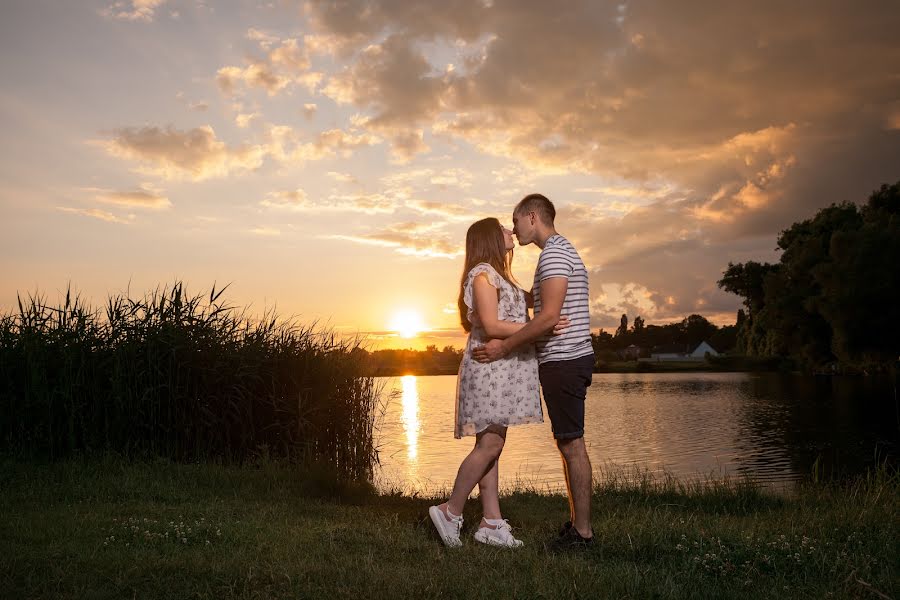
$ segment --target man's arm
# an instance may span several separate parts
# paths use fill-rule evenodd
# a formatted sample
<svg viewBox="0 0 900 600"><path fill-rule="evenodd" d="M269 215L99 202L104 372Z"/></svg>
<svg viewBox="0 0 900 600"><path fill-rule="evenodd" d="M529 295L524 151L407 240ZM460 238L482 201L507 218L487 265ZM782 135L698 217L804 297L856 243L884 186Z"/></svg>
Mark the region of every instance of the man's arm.
<svg viewBox="0 0 900 600"><path fill-rule="evenodd" d="M507 355L518 346L531 342L552 330L559 320L568 285L568 277L552 277L540 282L541 298L541 311L526 325L510 336L502 340L492 340L483 346L473 349L473 357L480 362L491 362Z"/></svg>

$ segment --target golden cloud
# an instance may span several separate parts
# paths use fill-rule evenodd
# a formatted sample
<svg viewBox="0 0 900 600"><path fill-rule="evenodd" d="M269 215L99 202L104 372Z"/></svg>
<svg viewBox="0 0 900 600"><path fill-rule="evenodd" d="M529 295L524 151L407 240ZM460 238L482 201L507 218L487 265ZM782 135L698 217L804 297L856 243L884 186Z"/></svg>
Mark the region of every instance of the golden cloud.
<svg viewBox="0 0 900 600"><path fill-rule="evenodd" d="M122 191L96 188L91 188L87 191L93 192L96 200L105 203L136 208L155 210L163 210L171 208L172 204L168 198L160 191L149 187L143 187L139 189Z"/></svg>
<svg viewBox="0 0 900 600"><path fill-rule="evenodd" d="M125 0L114 2L100 12L105 17L119 20L151 22L154 19L156 11L161 5L165 4L167 0Z"/></svg>
<svg viewBox="0 0 900 600"><path fill-rule="evenodd" d="M170 126L165 128L153 126L138 128L125 128L114 130L112 139L98 142L111 156L140 162L139 171L168 179L190 179L198 181L214 177L225 176L233 172L255 169L261 165L267 149L260 146L246 146L231 148L217 138L213 128L207 125L186 131L178 130Z"/></svg>
<svg viewBox="0 0 900 600"><path fill-rule="evenodd" d="M250 29L247 36L251 40L257 41L262 49L267 53L263 58L247 58L247 65L243 67L231 65L220 68L216 75L216 81L221 91L229 97L245 87L255 87L264 89L271 97L291 86L296 84L304 86L312 92L324 77L321 73L310 70L310 62L306 52L295 38L280 40L257 30Z"/></svg>
<svg viewBox="0 0 900 600"><path fill-rule="evenodd" d="M134 219L134 215L129 215L128 218L123 218L97 208L84 209L78 208L57 206L56 209L60 211L93 218L108 222L127 225L132 223Z"/></svg>

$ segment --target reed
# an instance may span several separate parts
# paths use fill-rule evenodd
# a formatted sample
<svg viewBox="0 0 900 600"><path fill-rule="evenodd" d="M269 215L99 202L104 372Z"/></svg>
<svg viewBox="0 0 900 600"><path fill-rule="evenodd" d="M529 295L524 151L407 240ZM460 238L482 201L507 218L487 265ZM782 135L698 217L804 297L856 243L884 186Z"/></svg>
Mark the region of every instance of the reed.
<svg viewBox="0 0 900 600"><path fill-rule="evenodd" d="M63 303L52 307L39 293L18 301L18 311L0 316L0 406L5 417L0 424L0 449L21 457L58 459L78 453L115 452L133 458L158 456L181 461L214 460L239 463L262 456L328 465L343 479L370 479L377 456L373 440L373 417L380 393L373 378L363 376L364 362L359 340L344 341L318 325L280 319L272 309L256 320L222 300L225 288L200 295L189 295L179 281L134 299L124 294L110 296L103 310L95 310L68 289Z"/></svg>

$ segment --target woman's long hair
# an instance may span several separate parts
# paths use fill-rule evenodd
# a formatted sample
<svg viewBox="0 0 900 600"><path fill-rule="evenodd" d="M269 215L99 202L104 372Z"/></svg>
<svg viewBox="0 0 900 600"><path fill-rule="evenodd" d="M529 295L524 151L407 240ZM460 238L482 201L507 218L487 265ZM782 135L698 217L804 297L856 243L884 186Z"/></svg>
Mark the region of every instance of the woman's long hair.
<svg viewBox="0 0 900 600"><path fill-rule="evenodd" d="M458 299L458 307L462 326L466 332L471 332L471 324L468 319L468 308L464 300L464 288L468 274L473 267L480 263L489 263L510 285L517 286L510 270L514 251L506 249L503 231L497 218L486 218L473 223L469 228L466 235L466 249Z"/></svg>

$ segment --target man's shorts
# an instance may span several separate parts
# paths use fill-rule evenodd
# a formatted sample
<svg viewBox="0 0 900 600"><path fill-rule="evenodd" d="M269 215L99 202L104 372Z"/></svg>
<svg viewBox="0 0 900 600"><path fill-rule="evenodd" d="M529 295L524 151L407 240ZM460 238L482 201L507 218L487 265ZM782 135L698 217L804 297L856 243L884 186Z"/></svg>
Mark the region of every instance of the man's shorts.
<svg viewBox="0 0 900 600"><path fill-rule="evenodd" d="M539 377L544 399L550 419L554 438L560 440L581 438L584 434L584 422L586 390L590 386L595 359L593 354L570 360L547 362L539 365Z"/></svg>

